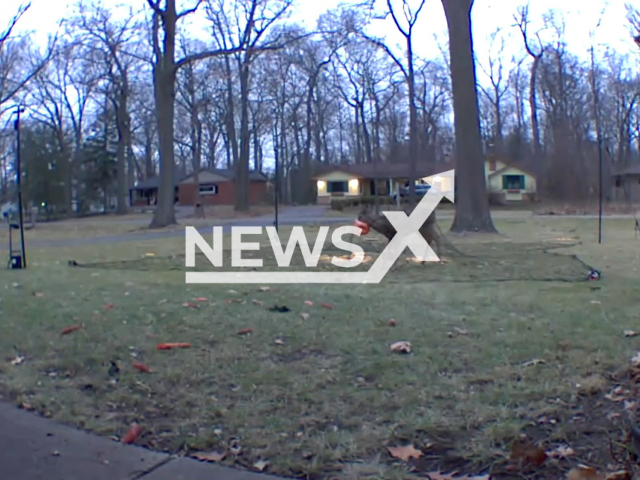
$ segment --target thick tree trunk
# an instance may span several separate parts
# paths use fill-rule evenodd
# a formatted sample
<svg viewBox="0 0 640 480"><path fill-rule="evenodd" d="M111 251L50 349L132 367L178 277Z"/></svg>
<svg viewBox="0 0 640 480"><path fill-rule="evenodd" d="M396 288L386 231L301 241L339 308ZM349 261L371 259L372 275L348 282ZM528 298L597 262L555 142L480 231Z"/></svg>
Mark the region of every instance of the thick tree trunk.
<svg viewBox="0 0 640 480"><path fill-rule="evenodd" d="M155 79L156 113L159 142L160 164L159 184L157 204L150 227L159 228L176 224L175 209L175 196L174 173L175 166L174 151L174 78L173 64L169 69L156 66Z"/></svg>
<svg viewBox="0 0 640 480"><path fill-rule="evenodd" d="M244 212L249 211L249 168L250 146L251 141L249 127L249 66L248 59L245 58L242 65L240 77L241 114L240 139L240 153L238 161L236 165L236 194L235 211Z"/></svg>
<svg viewBox="0 0 640 480"><path fill-rule="evenodd" d="M128 184L126 170L126 131L127 127L126 108L126 95L121 90L116 99L116 121L118 133L117 158L117 205L116 214L120 215L124 215L128 213L128 207L127 203L128 195Z"/></svg>
<svg viewBox="0 0 640 480"><path fill-rule="evenodd" d="M491 218L486 185L484 159L481 138L471 24L471 10L474 0L441 0L443 5L448 25L455 133L456 155L456 212L451 232L496 232Z"/></svg>

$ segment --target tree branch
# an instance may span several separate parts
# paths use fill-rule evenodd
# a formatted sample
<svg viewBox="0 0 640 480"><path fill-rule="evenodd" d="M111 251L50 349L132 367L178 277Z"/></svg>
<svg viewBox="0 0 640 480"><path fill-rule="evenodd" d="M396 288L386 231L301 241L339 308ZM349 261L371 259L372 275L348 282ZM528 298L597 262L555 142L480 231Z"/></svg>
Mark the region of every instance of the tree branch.
<svg viewBox="0 0 640 480"><path fill-rule="evenodd" d="M189 9L187 9L177 15L177 20L181 19L181 18L193 13L197 11L204 0L198 0L195 6Z"/></svg>

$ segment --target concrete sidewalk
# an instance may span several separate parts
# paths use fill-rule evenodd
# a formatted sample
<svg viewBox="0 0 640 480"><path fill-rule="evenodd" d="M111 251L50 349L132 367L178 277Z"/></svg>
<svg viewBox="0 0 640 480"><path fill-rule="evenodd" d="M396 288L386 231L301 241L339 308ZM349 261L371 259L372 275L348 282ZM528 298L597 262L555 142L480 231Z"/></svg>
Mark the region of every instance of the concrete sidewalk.
<svg viewBox="0 0 640 480"><path fill-rule="evenodd" d="M126 445L65 426L0 401L0 479L5 480L161 480L283 480L272 476L224 467L183 457L175 457L165 454L153 452L140 447Z"/></svg>

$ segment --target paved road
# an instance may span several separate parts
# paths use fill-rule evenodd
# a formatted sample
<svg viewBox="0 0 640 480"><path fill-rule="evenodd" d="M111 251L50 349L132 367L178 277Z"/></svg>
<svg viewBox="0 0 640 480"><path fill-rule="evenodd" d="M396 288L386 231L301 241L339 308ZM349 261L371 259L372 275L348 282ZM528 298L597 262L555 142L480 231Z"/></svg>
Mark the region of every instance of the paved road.
<svg viewBox="0 0 640 480"><path fill-rule="evenodd" d="M161 239L183 237L184 229L179 229L175 231L151 231L143 233L114 235L89 238L50 240L29 241L28 247L38 248L109 244L133 241L152 241ZM300 225L330 225L350 223L354 220L353 215L347 216L327 216L327 206L301 206L284 208L279 214L279 225L287 226ZM213 225L223 226L223 232L229 232L232 226L270 226L274 224L274 215L270 214L250 219L242 220L231 219L212 222L211 226L197 228L202 235L210 233ZM530 218L534 215L527 211L494 211L491 216L495 219L511 219L515 220ZM541 215L540 218L584 219L598 219L597 215ZM633 222L634 215L607 215L605 219L628 219ZM442 219L452 219L454 211L445 211L438 216ZM137 218L135 221L140 222Z"/></svg>

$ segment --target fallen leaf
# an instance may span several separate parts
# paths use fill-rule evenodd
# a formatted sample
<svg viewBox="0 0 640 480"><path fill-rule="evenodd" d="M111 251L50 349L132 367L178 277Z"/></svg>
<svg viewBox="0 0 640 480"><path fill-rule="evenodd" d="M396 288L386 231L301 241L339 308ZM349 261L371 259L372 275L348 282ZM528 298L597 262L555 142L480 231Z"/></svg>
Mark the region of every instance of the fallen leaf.
<svg viewBox="0 0 640 480"><path fill-rule="evenodd" d="M234 294L232 295L238 294L238 292L234 290L228 290L229 295L230 294Z"/></svg>
<svg viewBox="0 0 640 480"><path fill-rule="evenodd" d="M523 363L522 366L523 367L528 367L535 366L541 364L545 364L546 362L542 359L534 359Z"/></svg>
<svg viewBox="0 0 640 480"><path fill-rule="evenodd" d="M631 361L634 366L640 366L640 351L633 356L631 360Z"/></svg>
<svg viewBox="0 0 640 480"><path fill-rule="evenodd" d="M43 293L41 292L35 292L34 290L33 295L35 297L42 297L43 295Z"/></svg>
<svg viewBox="0 0 640 480"><path fill-rule="evenodd" d="M521 437L513 442L511 450L511 460L521 460L534 465L539 466L543 464L547 457L546 452L541 447L534 445L525 437Z"/></svg>
<svg viewBox="0 0 640 480"><path fill-rule="evenodd" d="M404 341L400 341L391 345L390 348L393 352L402 353L410 353L411 351L412 346L410 342Z"/></svg>
<svg viewBox="0 0 640 480"><path fill-rule="evenodd" d="M305 302L304 300L304 304L308 306L312 306L313 304L313 302L311 301L306 300Z"/></svg>
<svg viewBox="0 0 640 480"><path fill-rule="evenodd" d="M134 362L133 365L133 367L139 371L144 373L148 373L151 371L150 368L143 364L138 362Z"/></svg>
<svg viewBox="0 0 640 480"><path fill-rule="evenodd" d="M395 319L390 319L388 322L389 326L394 327L396 326L397 322Z"/></svg>
<svg viewBox="0 0 640 480"><path fill-rule="evenodd" d="M160 343L162 344L158 344L156 348L159 350L168 350L176 348L190 348L192 344L188 343Z"/></svg>
<svg viewBox="0 0 640 480"><path fill-rule="evenodd" d="M221 453L213 451L211 452L198 452L191 455L194 458L202 461L213 462L220 462L226 457L226 453Z"/></svg>
<svg viewBox="0 0 640 480"><path fill-rule="evenodd" d="M10 363L13 365L19 365L23 363L25 359L25 357L23 356L16 356Z"/></svg>
<svg viewBox="0 0 640 480"><path fill-rule="evenodd" d="M194 300L196 301L201 302L208 302L208 299L205 297L198 297Z"/></svg>
<svg viewBox="0 0 640 480"><path fill-rule="evenodd" d="M638 336L638 333L632 330L625 330L624 332L624 336L627 337L633 337Z"/></svg>
<svg viewBox="0 0 640 480"><path fill-rule="evenodd" d="M547 452L547 456L553 458L566 458L572 455L574 455L575 452L572 448L567 446L562 445L557 447L557 448L550 452Z"/></svg>
<svg viewBox="0 0 640 480"><path fill-rule="evenodd" d="M323 304L320 304L323 308L330 309L330 310L333 309L333 305L331 304L325 303L321 303Z"/></svg>
<svg viewBox="0 0 640 480"><path fill-rule="evenodd" d="M232 454L236 455L240 454L241 450L240 440L237 438L231 438L229 444L229 450Z"/></svg>
<svg viewBox="0 0 640 480"><path fill-rule="evenodd" d="M239 336L240 335L247 335L253 333L253 329L249 327L241 329L237 332Z"/></svg>
<svg viewBox="0 0 640 480"><path fill-rule="evenodd" d="M598 473L594 468L583 465L578 465L577 467L573 468L568 472L567 476L567 480L602 480L603 477L600 475Z"/></svg>
<svg viewBox="0 0 640 480"><path fill-rule="evenodd" d="M253 464L254 468L261 472L268 466L270 462L265 460L259 460Z"/></svg>
<svg viewBox="0 0 640 480"><path fill-rule="evenodd" d="M453 472L449 474L438 472L429 472L425 475L432 480L489 480L490 476L489 475L473 476L453 476L458 472Z"/></svg>
<svg viewBox="0 0 640 480"><path fill-rule="evenodd" d="M454 331L458 334L464 336L468 335L468 330L459 328L458 327L454 327Z"/></svg>
<svg viewBox="0 0 640 480"><path fill-rule="evenodd" d="M32 405L28 403L24 402L21 402L18 406L18 408L28 411L33 411L34 409Z"/></svg>
<svg viewBox="0 0 640 480"><path fill-rule="evenodd" d="M187 302L183 303L183 306L189 308L199 308L198 305L195 304L191 302Z"/></svg>
<svg viewBox="0 0 640 480"><path fill-rule="evenodd" d="M629 401L625 400L624 403L624 409L629 411L634 409L637 405L637 402L635 401Z"/></svg>
<svg viewBox="0 0 640 480"><path fill-rule="evenodd" d="M65 335L78 330L82 327L79 325L73 325L75 326L70 326L63 329L61 332L62 335Z"/></svg>
<svg viewBox="0 0 640 480"><path fill-rule="evenodd" d="M284 345L285 342L281 339L276 339L275 342L275 344L280 345Z"/></svg>
<svg viewBox="0 0 640 480"><path fill-rule="evenodd" d="M142 432L142 427L137 424L132 424L127 433L122 439L121 442L125 444L132 444L138 439Z"/></svg>
<svg viewBox="0 0 640 480"><path fill-rule="evenodd" d="M111 310L114 306L113 304L109 303L110 304L106 304L104 308L105 311Z"/></svg>
<svg viewBox="0 0 640 480"><path fill-rule="evenodd" d="M253 299L255 300L252 300L253 303L257 305L261 306L265 305L263 304L265 303L259 300Z"/></svg>
<svg viewBox="0 0 640 480"><path fill-rule="evenodd" d="M613 472L607 475L606 480L631 480L632 476L630 472L626 470L618 470L620 471Z"/></svg>
<svg viewBox="0 0 640 480"><path fill-rule="evenodd" d="M605 399L606 398L614 402L619 402L625 399L626 395L624 389L620 386L616 386L612 391L605 395Z"/></svg>
<svg viewBox="0 0 640 480"><path fill-rule="evenodd" d="M307 313L301 313L300 316L303 320L306 320L311 316Z"/></svg>
<svg viewBox="0 0 640 480"><path fill-rule="evenodd" d="M263 292L268 291L272 290L271 289L271 287L267 286L261 286L260 288L259 286L259 291Z"/></svg>
<svg viewBox="0 0 640 480"><path fill-rule="evenodd" d="M154 253L148 252L150 253L145 253L145 256L150 257L154 257L155 255Z"/></svg>
<svg viewBox="0 0 640 480"><path fill-rule="evenodd" d="M412 444L404 446L396 447L388 447L389 453L395 458L402 460L406 462L411 458L418 458L424 454L421 451L416 449Z"/></svg>

